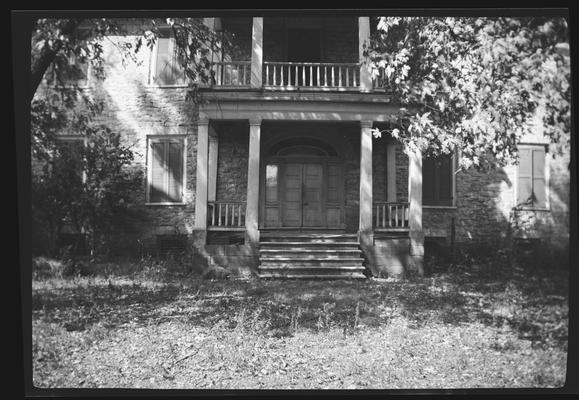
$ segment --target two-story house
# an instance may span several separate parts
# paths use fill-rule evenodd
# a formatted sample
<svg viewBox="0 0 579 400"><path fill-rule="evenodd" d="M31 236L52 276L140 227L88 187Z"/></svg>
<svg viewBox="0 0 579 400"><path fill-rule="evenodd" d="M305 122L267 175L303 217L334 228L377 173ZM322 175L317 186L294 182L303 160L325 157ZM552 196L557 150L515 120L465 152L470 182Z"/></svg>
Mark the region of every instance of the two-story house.
<svg viewBox="0 0 579 400"><path fill-rule="evenodd" d="M234 56L221 53L213 54L214 83L201 89L199 103L186 102L187 83L174 58L175 46L171 36L161 37L151 51L144 47L138 54L141 63L122 65L112 44L104 43L107 78L101 81L88 78L86 91L105 99L107 106L101 118L136 149L135 165L146 172L142 190L132 201L149 215L137 230L137 238L150 246L162 246L179 237L195 252L195 263L216 264L240 273L254 273L266 277L294 277L307 276L346 277L383 276L423 271L425 241L436 241L447 247L481 243L498 245L518 236L568 245L568 157L552 160L538 124L537 134L521 147L521 163L492 172L457 171L457 157L433 160L406 150L390 136L373 137L372 128L387 129L392 114L398 109L397 100L380 88L364 61L364 51L372 30L371 17L354 15L329 17L291 17L273 16L206 18L204 22L213 29L232 32L239 49ZM527 220L527 230L513 229L513 217ZM534 202L526 208L516 207L532 194Z"/></svg>

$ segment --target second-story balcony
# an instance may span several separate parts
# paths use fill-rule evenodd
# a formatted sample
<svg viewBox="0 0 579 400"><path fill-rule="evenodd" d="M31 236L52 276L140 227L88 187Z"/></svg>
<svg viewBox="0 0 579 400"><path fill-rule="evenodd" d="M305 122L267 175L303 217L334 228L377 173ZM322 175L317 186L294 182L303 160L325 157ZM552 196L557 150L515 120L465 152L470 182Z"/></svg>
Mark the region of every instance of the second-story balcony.
<svg viewBox="0 0 579 400"><path fill-rule="evenodd" d="M284 18L259 18L233 19L219 22L232 32L240 45L235 55L227 55L219 54L217 58L222 60L213 62L213 81L210 88L217 90L261 89L275 91L324 91L365 92L382 91L379 79L372 80L371 74L363 61L363 48L367 45L370 33L368 17L355 18L351 17L332 20L312 19L307 21Z"/></svg>

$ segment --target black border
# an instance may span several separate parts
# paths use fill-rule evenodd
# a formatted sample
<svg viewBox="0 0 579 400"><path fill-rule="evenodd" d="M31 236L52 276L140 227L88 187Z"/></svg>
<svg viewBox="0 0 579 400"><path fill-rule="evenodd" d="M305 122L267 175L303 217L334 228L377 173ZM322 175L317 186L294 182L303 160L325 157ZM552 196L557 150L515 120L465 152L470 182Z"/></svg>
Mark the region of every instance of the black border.
<svg viewBox="0 0 579 400"><path fill-rule="evenodd" d="M22 132L29 132L30 125L27 98L29 81L27 72L30 68L30 23L33 18L46 17L61 17L80 14L87 17L161 17L178 12L182 15L198 16L211 14L228 15L284 15L301 16L307 13L316 16L363 15L378 15L387 12L391 15L450 16L483 15L493 16L516 15L567 16L570 25L571 57L573 91L577 94L578 66L577 51L573 38L579 5L553 0L538 8L527 8L529 3L522 3L513 7L505 7L507 2L488 1L472 8L465 2L412 3L407 1L395 3L382 1L374 4L377 8L348 8L326 9L322 7L273 9L267 8L242 9L236 8L205 8L199 4L184 4L200 6L196 9L155 9L141 3L121 9L66 10L62 7L47 9L45 3L38 7L27 7L23 5L17 10L12 9L8 25L10 40L8 47L12 56L12 78L8 89L12 95L8 102L13 108L14 119L10 120L7 148L11 147L13 138L16 146L15 161L16 173L9 177L17 177L17 213L8 215L17 217L16 231L6 230L10 240L19 237L14 246L6 248L16 250L14 254L20 268L9 262L4 265L9 273L20 272L6 279L9 287L18 291L8 304L16 313L15 318L7 321L4 326L5 331L18 332L18 327L22 328L21 335L4 345L15 352L15 364L4 363L11 372L16 374L15 379L3 379L4 383L16 384L16 397L88 397L92 398L135 397L162 398L189 396L193 397L236 396L297 396L312 395L326 397L354 396L371 397L419 395L480 397L502 395L529 398L567 397L579 393L578 332L577 322L578 296L573 288L578 287L578 273L573 267L577 257L577 217L576 158L574 112L572 116L571 148L570 251L570 311L567 380L562 389L465 389L449 390L445 389L365 390L330 390L326 391L292 390L159 390L137 389L37 389L32 387L32 362L24 364L24 360L31 360L31 294L31 267L29 238L31 233L30 202L30 137ZM100 2L93 5L104 5Z"/></svg>

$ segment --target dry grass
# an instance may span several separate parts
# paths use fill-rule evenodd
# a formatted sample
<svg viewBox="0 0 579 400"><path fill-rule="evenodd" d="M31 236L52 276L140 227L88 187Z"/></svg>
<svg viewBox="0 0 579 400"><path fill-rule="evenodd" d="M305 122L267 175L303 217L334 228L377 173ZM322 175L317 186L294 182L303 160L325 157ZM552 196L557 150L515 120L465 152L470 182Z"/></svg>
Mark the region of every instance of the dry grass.
<svg viewBox="0 0 579 400"><path fill-rule="evenodd" d="M525 271L514 269L499 274L484 268L475 274L464 271L436 274L430 277L398 282L381 280L355 281L205 281L182 275L162 280L135 276L86 277L34 280L33 285L33 380L36 387L159 388L338 388L466 388L489 387L561 387L565 381L568 303L568 271Z"/></svg>

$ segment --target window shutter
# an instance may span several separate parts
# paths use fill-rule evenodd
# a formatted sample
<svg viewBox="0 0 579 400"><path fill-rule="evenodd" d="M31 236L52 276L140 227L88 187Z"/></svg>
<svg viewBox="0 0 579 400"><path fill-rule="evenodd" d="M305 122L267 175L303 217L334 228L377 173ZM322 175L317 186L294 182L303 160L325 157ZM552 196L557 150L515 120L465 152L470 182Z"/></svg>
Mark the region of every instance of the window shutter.
<svg viewBox="0 0 579 400"><path fill-rule="evenodd" d="M168 142L168 193L169 201L176 202L182 202L183 162L183 143Z"/></svg>
<svg viewBox="0 0 579 400"><path fill-rule="evenodd" d="M178 61L178 54L177 47L173 38L171 37L158 37L157 42L156 62L155 69L155 75L153 79L154 83L161 85L170 85L183 84L185 81L185 75Z"/></svg>
<svg viewBox="0 0 579 400"><path fill-rule="evenodd" d="M155 203L168 201L165 191L165 186L164 182L165 174L165 166L166 162L165 157L165 145L161 142L156 142L151 144L151 177L149 201Z"/></svg>
<svg viewBox="0 0 579 400"><path fill-rule="evenodd" d="M438 193L438 205L452 206L452 201L452 158L450 157L442 157L437 162L437 171Z"/></svg>
<svg viewBox="0 0 579 400"><path fill-rule="evenodd" d="M173 83L172 68L172 55L170 52L170 44L171 38L167 38L159 37L157 40L157 45L156 64L154 82L160 85L168 85Z"/></svg>
<svg viewBox="0 0 579 400"><path fill-rule="evenodd" d="M422 169L423 173L423 185L422 189L423 197L423 205L435 205L436 201L436 197L435 190L436 186L435 177L436 171L434 158L429 157L423 159L423 165Z"/></svg>
<svg viewBox="0 0 579 400"><path fill-rule="evenodd" d="M526 148L524 149L520 149L519 154L518 179L518 186L517 205L531 205L531 199L533 191L532 186L533 185L532 178L532 168L531 149Z"/></svg>
<svg viewBox="0 0 579 400"><path fill-rule="evenodd" d="M545 152L544 148L540 147L532 150L533 164L533 195L534 193L533 202L533 206L540 208L546 208L546 193L545 170Z"/></svg>

